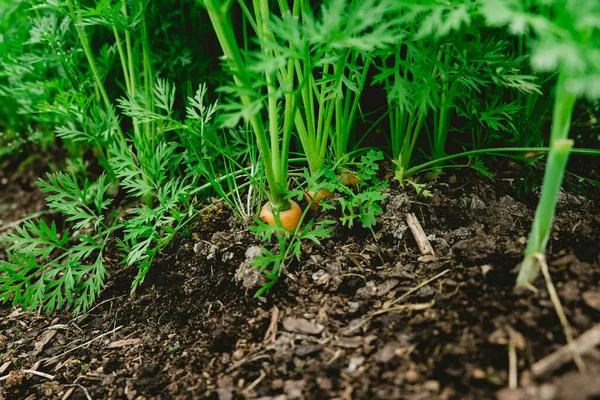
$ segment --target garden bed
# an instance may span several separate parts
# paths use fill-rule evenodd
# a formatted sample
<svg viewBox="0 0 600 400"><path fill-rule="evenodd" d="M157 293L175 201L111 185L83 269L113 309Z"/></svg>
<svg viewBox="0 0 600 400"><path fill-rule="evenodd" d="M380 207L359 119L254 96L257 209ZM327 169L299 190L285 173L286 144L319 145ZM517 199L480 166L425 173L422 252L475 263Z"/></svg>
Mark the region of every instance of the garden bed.
<svg viewBox="0 0 600 400"><path fill-rule="evenodd" d="M253 299L255 276L246 261L261 243L222 206L213 206L158 255L142 287L129 297L130 283L137 269L118 265L117 249L108 252L110 277L100 299L86 314L74 316L64 311L45 315L0 305L0 393L7 399L203 398L356 399L503 398L583 399L600 397L600 358L594 353L583 356L589 372L580 375L571 361L539 377L531 372L532 364L565 345L565 335L541 277L537 282L538 293L513 291L517 265L521 261L537 199L517 201L511 174L492 181L465 170L444 174L430 187L433 197L417 197L413 190L391 187L374 232L363 229L350 230L338 225L322 246L304 244L302 261L289 264L286 274L266 297ZM583 197L562 191L549 250L549 269L576 338L600 322L600 221L597 191ZM0 200L3 226L40 209L16 205L26 197L29 204L42 204L27 183L4 175ZM407 212L414 213L437 254L422 255L406 222ZM509 352L517 357L519 390L509 390Z"/></svg>

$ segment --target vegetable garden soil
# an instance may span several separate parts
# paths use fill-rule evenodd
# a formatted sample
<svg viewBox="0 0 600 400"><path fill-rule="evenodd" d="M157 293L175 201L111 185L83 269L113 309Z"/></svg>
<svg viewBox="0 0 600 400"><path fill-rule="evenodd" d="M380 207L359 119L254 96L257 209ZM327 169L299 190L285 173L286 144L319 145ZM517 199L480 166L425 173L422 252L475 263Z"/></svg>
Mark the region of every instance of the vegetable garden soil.
<svg viewBox="0 0 600 400"><path fill-rule="evenodd" d="M214 206L159 254L143 286L130 297L128 288L137 270L119 264L116 248L107 260L111 274L100 299L86 314L74 316L65 311L45 315L0 305L0 398L12 399L235 399L242 398L287 399L584 399L600 398L600 357L597 348L582 355L588 371L581 375L569 360L542 376L534 375L531 365L562 347L567 341L542 277L536 282L537 292L514 292L513 286L534 213L535 195L517 201L510 171L490 181L470 171L447 172L429 187L433 197L417 197L413 190L391 187L375 232L338 226L322 245L304 244L303 260L290 262L285 275L266 298L252 298L259 277L247 263L260 243L223 206ZM550 244L549 269L575 338L600 323L600 207L597 191L583 197L562 191ZM3 173L0 188L0 218L6 235L12 222L40 209L41 197L29 183ZM405 220L408 212L414 213L437 254L423 257ZM518 389L509 389L509 353L516 356Z"/></svg>

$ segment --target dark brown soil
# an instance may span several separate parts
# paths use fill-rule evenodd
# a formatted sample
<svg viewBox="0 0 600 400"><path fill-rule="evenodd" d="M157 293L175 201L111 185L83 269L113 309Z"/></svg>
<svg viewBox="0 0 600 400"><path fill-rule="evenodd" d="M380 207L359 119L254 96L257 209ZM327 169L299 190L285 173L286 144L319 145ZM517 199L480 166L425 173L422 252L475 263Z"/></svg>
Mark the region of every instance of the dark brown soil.
<svg viewBox="0 0 600 400"><path fill-rule="evenodd" d="M536 281L537 293L512 290L533 215L535 198L517 202L509 180L488 181L472 173L459 172L441 177L430 189L434 197L418 198L412 190L391 189L374 236L368 230L339 228L321 246L305 244L303 260L291 262L285 275L267 297L258 299L233 278L259 242L222 207L214 207L159 255L144 284L132 297L127 294L135 270L114 265L103 297L87 314L75 317L64 311L46 316L0 305L0 398L13 399L180 399L211 398L224 400L242 398L287 399L587 399L600 398L600 351L584 354L588 372L580 375L571 361L545 376L532 376L531 365L567 343L543 279ZM600 322L600 218L596 192L585 198L563 192L549 249L549 269L576 338ZM0 220L5 225L41 208L37 206L12 212L28 192L23 182L6 180L2 187ZM408 211L415 214L437 252L437 257L422 257L405 222ZM516 349L519 390L508 390L510 349ZM253 275L245 269L246 284Z"/></svg>

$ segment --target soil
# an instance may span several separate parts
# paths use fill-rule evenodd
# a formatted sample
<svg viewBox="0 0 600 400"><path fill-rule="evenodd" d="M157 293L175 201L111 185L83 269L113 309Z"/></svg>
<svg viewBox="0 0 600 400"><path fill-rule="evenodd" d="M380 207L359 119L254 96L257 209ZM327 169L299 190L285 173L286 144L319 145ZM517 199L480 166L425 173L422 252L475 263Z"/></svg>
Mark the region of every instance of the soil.
<svg viewBox="0 0 600 400"><path fill-rule="evenodd" d="M512 289L534 214L536 195L517 200L511 174L492 181L466 170L444 174L430 185L431 197L417 196L412 189L391 187L374 231L336 227L331 238L317 244L304 244L302 260L290 262L285 274L268 296L253 299L257 277L246 260L256 254L260 242L222 206L214 206L159 254L143 286L131 296L128 289L136 268L120 266L112 257L108 284L94 308L77 317L64 310L47 315L0 305L0 398L13 399L288 399L600 399L600 351L596 348L582 354L587 370L581 374L569 360L544 375L534 375L532 365L565 345L567 339L542 277L536 283L537 293ZM584 196L562 192L548 252L549 269L575 338L600 323L600 210L597 191ZM11 223L42 209L44 201L30 183L4 172L0 177L0 225L13 229ZM408 212L414 213L437 254L423 256L405 219ZM509 388L509 356L516 359L518 389Z"/></svg>

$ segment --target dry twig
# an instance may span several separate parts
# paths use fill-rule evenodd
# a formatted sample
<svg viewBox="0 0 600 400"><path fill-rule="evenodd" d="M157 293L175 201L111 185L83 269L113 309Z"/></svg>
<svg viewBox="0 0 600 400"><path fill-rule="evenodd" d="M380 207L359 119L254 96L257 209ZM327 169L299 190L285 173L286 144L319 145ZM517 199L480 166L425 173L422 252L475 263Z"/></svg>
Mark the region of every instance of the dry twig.
<svg viewBox="0 0 600 400"><path fill-rule="evenodd" d="M421 253L424 256L430 255L433 256L435 255L434 251L425 233L416 216L412 213L407 213L406 218L407 223L415 239Z"/></svg>
<svg viewBox="0 0 600 400"><path fill-rule="evenodd" d="M401 296L388 302L384 303L383 308L385 309L389 308L393 305L401 301L422 287L426 285L439 278L450 271L449 269L446 269L433 277L424 281L415 287L411 289L405 293Z"/></svg>
<svg viewBox="0 0 600 400"><path fill-rule="evenodd" d="M66 351L56 356L50 358L46 360L46 363L49 363L51 361L61 357L74 351L82 347L86 346L95 341L113 333L121 329L123 327L122 325L108 332L102 334L86 342Z"/></svg>
<svg viewBox="0 0 600 400"><path fill-rule="evenodd" d="M572 359L572 353L569 345L565 345L532 365L531 370L534 376L538 377L543 376L559 368ZM573 345L579 355L587 353L600 345L600 324L597 324L582 334L576 339L574 340Z"/></svg>
<svg viewBox="0 0 600 400"><path fill-rule="evenodd" d="M275 342L277 334L278 329L277 327L280 313L278 308L275 306L273 306L270 324L265 334L264 341L265 344L269 344Z"/></svg>
<svg viewBox="0 0 600 400"><path fill-rule="evenodd" d="M83 386L79 384L70 384L64 386L70 386L73 388L78 387L76 388L80 388L83 391L85 395L87 400L92 400L92 399L87 389ZM69 392L72 393L72 392L73 391ZM63 400L65 399L64 397Z"/></svg>
<svg viewBox="0 0 600 400"><path fill-rule="evenodd" d="M251 383L248 387L243 390L244 393L247 394L251 391L266 377L266 373L262 371L259 377Z"/></svg>
<svg viewBox="0 0 600 400"><path fill-rule="evenodd" d="M28 374L30 374L45 378L49 380L53 380L54 379L54 375L52 375L34 370L32 369L23 369L18 371ZM10 372L8 375L0 377L0 381L2 381L7 380L10 376ZM17 371L12 371L15 372L19 372Z"/></svg>
<svg viewBox="0 0 600 400"><path fill-rule="evenodd" d="M574 360L579 370L583 373L586 368L584 363L578 350L574 344L574 341L571 327L565 314L549 273L547 263L544 255L539 253L534 255L538 261L542 272L544 276L549 294L555 308L557 314L562 325L569 349Z"/></svg>

